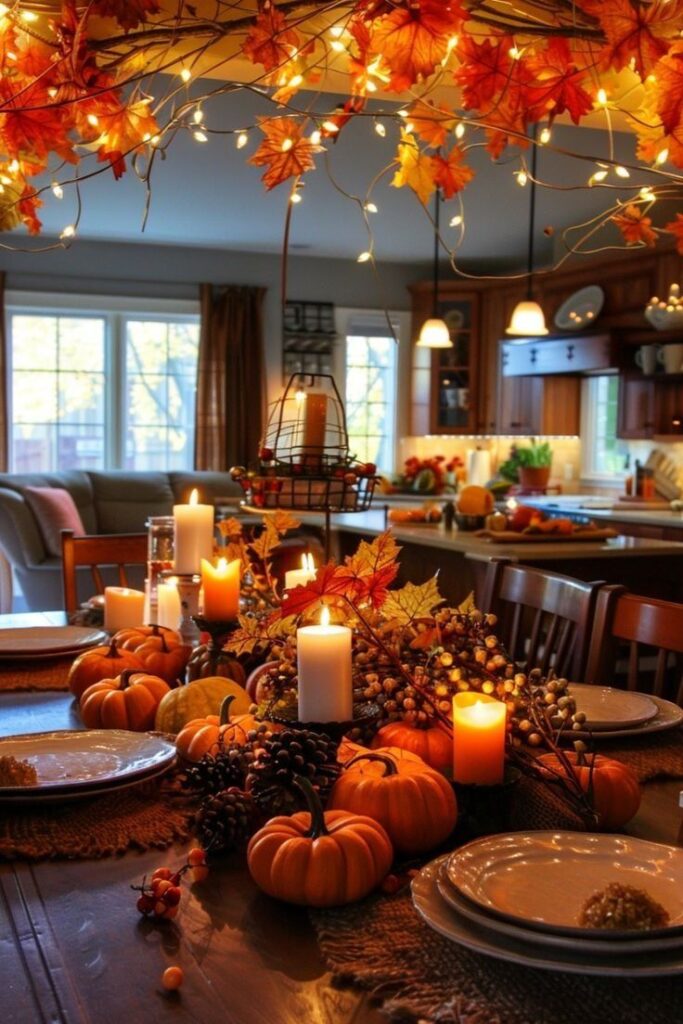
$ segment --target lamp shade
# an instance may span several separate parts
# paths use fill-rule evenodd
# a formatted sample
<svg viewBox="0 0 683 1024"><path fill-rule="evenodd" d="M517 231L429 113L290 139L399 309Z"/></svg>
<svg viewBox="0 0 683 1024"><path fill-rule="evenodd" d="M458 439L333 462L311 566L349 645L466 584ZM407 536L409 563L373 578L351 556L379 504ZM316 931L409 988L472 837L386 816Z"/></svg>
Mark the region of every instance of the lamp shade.
<svg viewBox="0 0 683 1024"><path fill-rule="evenodd" d="M450 336L449 328L443 319L435 318L431 318L426 320L422 326L416 345L420 347L439 349L453 347L453 343Z"/></svg>
<svg viewBox="0 0 683 1024"><path fill-rule="evenodd" d="M549 333L542 308L537 302L529 300L519 301L514 310L509 325L506 330L506 334L527 337L543 336Z"/></svg>

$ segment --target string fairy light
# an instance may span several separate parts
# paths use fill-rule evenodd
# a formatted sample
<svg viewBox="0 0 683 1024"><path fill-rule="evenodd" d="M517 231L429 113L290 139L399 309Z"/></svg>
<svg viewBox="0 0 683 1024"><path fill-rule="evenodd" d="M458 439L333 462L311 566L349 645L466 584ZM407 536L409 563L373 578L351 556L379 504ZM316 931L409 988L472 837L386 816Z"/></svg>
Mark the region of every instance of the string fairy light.
<svg viewBox="0 0 683 1024"><path fill-rule="evenodd" d="M247 145L248 141L248 133L245 131L240 131L236 136L236 149L242 149Z"/></svg>
<svg viewBox="0 0 683 1024"><path fill-rule="evenodd" d="M356 262L360 263L364 263L370 261L372 257L372 253L366 250L360 253L357 257Z"/></svg>

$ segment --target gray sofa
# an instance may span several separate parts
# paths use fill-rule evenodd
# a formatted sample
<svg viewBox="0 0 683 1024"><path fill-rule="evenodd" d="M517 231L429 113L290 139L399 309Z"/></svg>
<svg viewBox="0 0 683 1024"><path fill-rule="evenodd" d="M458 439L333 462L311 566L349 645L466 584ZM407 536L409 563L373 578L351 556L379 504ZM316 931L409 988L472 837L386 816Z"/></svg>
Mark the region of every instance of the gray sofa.
<svg viewBox="0 0 683 1024"><path fill-rule="evenodd" d="M87 534L144 532L147 516L171 514L173 503L186 502L193 487L199 488L201 499L209 502L224 496L238 500L243 493L227 473L193 472L178 472L74 471L39 474L0 474L0 551L9 564L31 610L51 610L63 607L61 560L47 554L37 521L22 494L23 488L48 486L65 489L72 495ZM92 583L87 570L79 584L81 598L85 599L92 594Z"/></svg>

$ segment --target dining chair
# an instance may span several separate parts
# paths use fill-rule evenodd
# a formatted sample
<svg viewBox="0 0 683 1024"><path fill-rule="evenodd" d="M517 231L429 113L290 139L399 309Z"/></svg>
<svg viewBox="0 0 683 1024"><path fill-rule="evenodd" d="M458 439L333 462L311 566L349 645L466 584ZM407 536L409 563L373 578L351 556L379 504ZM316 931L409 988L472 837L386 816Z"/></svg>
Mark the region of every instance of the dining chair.
<svg viewBox="0 0 683 1024"><path fill-rule="evenodd" d="M625 684L627 689L650 692L656 696L673 700L683 707L683 604L632 594L619 584L603 587L597 598L593 628L589 648L586 671L586 681L610 685Z"/></svg>
<svg viewBox="0 0 683 1024"><path fill-rule="evenodd" d="M551 669L558 676L580 681L584 680L591 623L597 595L604 584L600 582L585 582L552 572L517 564L503 558L492 558L487 567L480 604L482 611L495 613L498 618L497 634L511 657L525 670L539 668L545 676Z"/></svg>
<svg viewBox="0 0 683 1024"><path fill-rule="evenodd" d="M63 530L62 535L62 564L64 607L69 615L78 609L77 568L88 567L97 593L104 594L105 582L101 570L104 566L117 568L119 586L129 586L126 566L146 565L148 539L146 533L138 534L110 534L75 536L72 531Z"/></svg>

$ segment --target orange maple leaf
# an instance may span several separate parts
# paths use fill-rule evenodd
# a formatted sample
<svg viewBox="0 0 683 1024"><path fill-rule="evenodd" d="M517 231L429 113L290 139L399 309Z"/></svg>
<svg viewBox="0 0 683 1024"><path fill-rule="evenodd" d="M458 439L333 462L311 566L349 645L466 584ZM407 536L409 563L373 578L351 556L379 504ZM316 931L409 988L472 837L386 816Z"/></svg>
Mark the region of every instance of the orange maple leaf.
<svg viewBox="0 0 683 1024"><path fill-rule="evenodd" d="M446 200L450 198L465 187L476 173L464 162L464 153L457 145L452 147L445 159L437 153L434 158L434 181L441 189Z"/></svg>
<svg viewBox="0 0 683 1024"><path fill-rule="evenodd" d="M397 161L399 165L391 182L392 186L399 188L407 185L416 193L423 204L427 203L435 188L434 176L435 172L435 163L433 157L421 151L414 136L402 129L401 134L401 142L398 146L397 153Z"/></svg>
<svg viewBox="0 0 683 1024"><path fill-rule="evenodd" d="M121 106L116 112L100 114L98 127L102 132L95 141L98 146L98 161L107 161L111 164L114 175L118 180L125 171L125 159L126 155L140 148L157 133L158 127L155 117L150 111L150 102L144 99L135 102L128 106Z"/></svg>
<svg viewBox="0 0 683 1024"><path fill-rule="evenodd" d="M437 107L427 102L418 99L409 109L409 118L413 125L415 131L422 140L435 148L443 146L449 133L455 127L457 119L442 105Z"/></svg>
<svg viewBox="0 0 683 1024"><path fill-rule="evenodd" d="M593 107L593 100L590 94L581 86L586 72L577 66L567 39L555 38L550 41L545 49L531 56L526 63L532 78L529 89L529 98L535 107L534 120L548 115L551 119L567 110L575 124Z"/></svg>
<svg viewBox="0 0 683 1024"><path fill-rule="evenodd" d="M642 209L634 204L628 204L621 213L613 215L611 219L621 232L627 245L641 245L654 246L656 241L656 234L652 227L652 219L643 213Z"/></svg>
<svg viewBox="0 0 683 1024"><path fill-rule="evenodd" d="M677 212L675 220L668 223L664 226L664 230L674 234L676 241L677 252L683 255L683 214Z"/></svg>
<svg viewBox="0 0 683 1024"><path fill-rule="evenodd" d="M501 36L494 42L487 38L480 44L472 36L467 35L462 37L456 51L461 64L454 72L455 80L462 90L463 104L467 109L481 109L485 107L509 85L512 76L513 62L509 52L514 43L510 36Z"/></svg>
<svg viewBox="0 0 683 1024"><path fill-rule="evenodd" d="M287 27L286 18L272 6L267 12L260 13L248 33L242 49L243 54L253 63L260 64L269 72L279 68L299 53L303 37L295 30Z"/></svg>
<svg viewBox="0 0 683 1024"><path fill-rule="evenodd" d="M391 73L390 88L398 92L410 88L421 78L428 77L449 52L449 41L459 30L467 15L456 0L417 0L409 5L398 7L390 13L373 21L370 50L380 56L387 65Z"/></svg>
<svg viewBox="0 0 683 1024"><path fill-rule="evenodd" d="M646 4L629 0L579 0L579 6L599 20L607 38L607 43L602 54L604 66L619 69L628 65L633 59L636 70L644 80L657 62L667 51L671 40L680 34L683 16L683 0L656 0L652 3Z"/></svg>
<svg viewBox="0 0 683 1024"><path fill-rule="evenodd" d="M262 118L259 126L266 136L256 151L249 159L249 163L255 166L263 166L267 168L261 179L269 191L292 176L298 176L315 167L313 155L323 148L304 137L302 127L289 118Z"/></svg>

